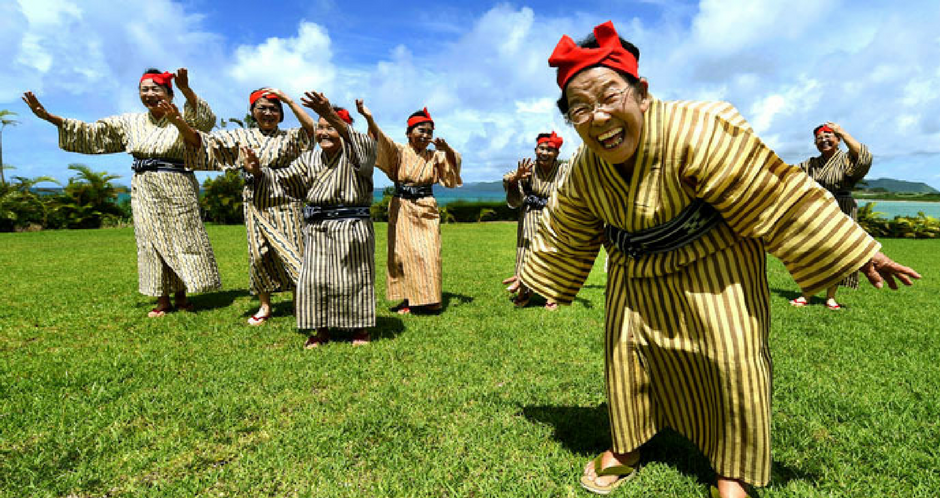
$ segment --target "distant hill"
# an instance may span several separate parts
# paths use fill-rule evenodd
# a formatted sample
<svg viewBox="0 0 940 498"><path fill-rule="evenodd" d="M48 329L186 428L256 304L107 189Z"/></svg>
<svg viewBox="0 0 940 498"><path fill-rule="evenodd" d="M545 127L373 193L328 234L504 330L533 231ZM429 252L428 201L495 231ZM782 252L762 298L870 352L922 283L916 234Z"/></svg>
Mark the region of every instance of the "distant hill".
<svg viewBox="0 0 940 498"><path fill-rule="evenodd" d="M940 192L927 184L919 182L914 182L885 178L868 179L856 186L856 189L861 190L880 192L903 193L936 194Z"/></svg>

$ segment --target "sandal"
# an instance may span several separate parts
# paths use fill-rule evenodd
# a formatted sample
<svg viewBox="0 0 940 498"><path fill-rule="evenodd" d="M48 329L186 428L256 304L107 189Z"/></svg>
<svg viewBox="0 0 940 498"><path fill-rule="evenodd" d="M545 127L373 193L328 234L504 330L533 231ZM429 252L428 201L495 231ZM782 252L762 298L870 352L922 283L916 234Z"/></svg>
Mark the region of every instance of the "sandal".
<svg viewBox="0 0 940 498"><path fill-rule="evenodd" d="M525 290L527 291L521 291L511 300L516 307L523 308L527 306L531 297L531 291Z"/></svg>
<svg viewBox="0 0 940 498"><path fill-rule="evenodd" d="M157 318L165 316L168 310L164 309L153 308L153 309L149 311L147 315L149 319L150 318Z"/></svg>
<svg viewBox="0 0 940 498"><path fill-rule="evenodd" d="M253 326L258 326L262 325L270 318L270 314L265 316L252 315L247 321L248 325Z"/></svg>
<svg viewBox="0 0 940 498"><path fill-rule="evenodd" d="M808 305L809 304L806 298L802 296L799 297L789 301L790 305L796 307L803 307Z"/></svg>
<svg viewBox="0 0 940 498"><path fill-rule="evenodd" d="M843 308L842 307L839 303L835 302L831 304L827 302L826 306L827 306L828 309L835 311L841 310Z"/></svg>
<svg viewBox="0 0 940 498"><path fill-rule="evenodd" d="M363 346L369 344L371 341L371 337L369 331L360 331L353 336L352 345L355 346Z"/></svg>
<svg viewBox="0 0 940 498"><path fill-rule="evenodd" d="M596 494L607 495L614 491L619 486L635 477L639 466L639 455L633 465L615 465L601 469L603 453L597 456L593 461L595 473L597 477L608 476L619 476L618 479L607 485L600 485L594 479L590 479L586 476L582 475L580 482L581 486L586 490Z"/></svg>
<svg viewBox="0 0 940 498"><path fill-rule="evenodd" d="M329 336L326 334L318 334L311 336L306 340L304 345L304 349L313 349L317 348L321 345L326 344L329 340Z"/></svg>

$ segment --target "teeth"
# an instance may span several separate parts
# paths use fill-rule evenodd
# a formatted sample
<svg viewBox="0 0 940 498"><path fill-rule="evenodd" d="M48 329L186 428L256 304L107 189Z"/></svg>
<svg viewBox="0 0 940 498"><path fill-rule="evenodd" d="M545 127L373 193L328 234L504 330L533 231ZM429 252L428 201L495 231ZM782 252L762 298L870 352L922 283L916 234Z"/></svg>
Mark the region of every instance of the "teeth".
<svg viewBox="0 0 940 498"><path fill-rule="evenodd" d="M611 130L599 136L598 135L598 140L603 141L608 139L622 132L622 128L617 128L612 130Z"/></svg>

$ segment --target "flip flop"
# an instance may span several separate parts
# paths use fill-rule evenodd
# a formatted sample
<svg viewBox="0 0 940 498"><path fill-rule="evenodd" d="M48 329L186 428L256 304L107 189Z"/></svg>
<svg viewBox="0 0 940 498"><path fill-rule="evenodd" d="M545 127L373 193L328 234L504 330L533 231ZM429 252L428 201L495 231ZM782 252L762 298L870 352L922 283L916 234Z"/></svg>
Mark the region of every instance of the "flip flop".
<svg viewBox="0 0 940 498"><path fill-rule="evenodd" d="M842 309L842 307L839 303L831 304L827 303L826 305L828 309L832 310L837 311Z"/></svg>
<svg viewBox="0 0 940 498"><path fill-rule="evenodd" d="M253 326L259 326L264 324L270 317L270 315L264 316L252 315L247 321L248 325Z"/></svg>
<svg viewBox="0 0 940 498"><path fill-rule="evenodd" d="M153 308L149 313L148 311L148 318L157 318L162 317L166 315L167 310L162 310L157 308Z"/></svg>
<svg viewBox="0 0 940 498"><path fill-rule="evenodd" d="M353 336L352 345L355 346L363 346L369 344L371 341L371 337L369 331L363 331L358 333Z"/></svg>
<svg viewBox="0 0 940 498"><path fill-rule="evenodd" d="M799 297L789 301L790 305L796 307L803 307L808 305L809 304L805 297L801 296Z"/></svg>
<svg viewBox="0 0 940 498"><path fill-rule="evenodd" d="M597 477L608 476L620 476L617 480L605 486L599 484L594 480L582 475L580 482L581 486L586 490L599 495L608 495L621 485L635 477L638 469L639 457L632 466L626 465L615 465L601 469L603 453L595 458L593 462L595 473Z"/></svg>
<svg viewBox="0 0 940 498"><path fill-rule="evenodd" d="M329 342L329 336L322 336L318 333L317 335L308 337L304 345L304 349L314 349L320 346Z"/></svg>

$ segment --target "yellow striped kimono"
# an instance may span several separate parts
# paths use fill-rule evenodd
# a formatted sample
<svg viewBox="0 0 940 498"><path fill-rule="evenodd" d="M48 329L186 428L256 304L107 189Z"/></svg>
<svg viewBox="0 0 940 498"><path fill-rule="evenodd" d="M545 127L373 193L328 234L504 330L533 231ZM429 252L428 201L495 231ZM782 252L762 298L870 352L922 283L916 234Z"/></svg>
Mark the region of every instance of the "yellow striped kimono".
<svg viewBox="0 0 940 498"><path fill-rule="evenodd" d="M407 300L411 306L431 305L442 302L442 291L440 219L437 202L433 196L414 200L393 197L389 206L387 273L387 300ZM460 176L461 156L455 152L458 164L450 165L442 151L423 150L419 153L408 144L397 144L381 132L378 137L378 159L375 165L389 176L390 180L406 185L419 186L437 184L450 188L461 186L462 180Z"/></svg>
<svg viewBox="0 0 940 498"><path fill-rule="evenodd" d="M769 307L765 250L781 259L800 287L809 291L822 289L859 268L877 252L880 245L840 211L832 196L796 167L783 163L753 132L736 110L727 103L665 102L654 99L646 113L632 172L610 164L585 147L575 160L568 177L551 200L521 274L523 282L537 292L561 303L570 303L588 275L602 242L611 256L606 295L605 377L614 452L631 452L667 426L687 436L707 456L718 474L757 485L765 484L771 475L770 442L771 357L768 349ZM695 242L671 252L632 258L604 240L606 223L632 232L655 227L675 217L695 199L702 199L717 209L725 220Z"/></svg>
<svg viewBox="0 0 940 498"><path fill-rule="evenodd" d="M372 221L368 218L324 219L304 223L304 258L297 285L296 313L298 329L313 329L327 327L350 329L373 327L375 323L375 245ZM370 206L373 199L373 174L376 157L376 143L372 138L349 127L350 140L344 140L341 152L330 158L322 149L306 151L287 168L264 170L263 182L275 182L285 186L303 185L305 192L306 204L311 206L336 207Z"/></svg>
<svg viewBox="0 0 940 498"><path fill-rule="evenodd" d="M527 191L540 197L549 198L561 183L567 172L569 163L556 160L548 170L544 170L536 164L533 168L532 174L527 178L512 185L509 180L515 174L515 170L505 174L503 178L503 186L506 193L507 205L514 209L520 209L519 220L517 228L517 246L515 274L519 274L532 241L535 237L538 225L538 220L544 210L534 209L524 203Z"/></svg>
<svg viewBox="0 0 940 498"><path fill-rule="evenodd" d="M853 219L857 219L857 203L850 193L856 184L863 179L868 172L872 164L872 155L865 144L861 144L857 159L853 161L850 154L842 150L837 151L827 162L822 156L813 157L797 165L818 183L834 195L842 211ZM853 272L839 284L853 289L858 287L858 272Z"/></svg>
<svg viewBox="0 0 940 498"><path fill-rule="evenodd" d="M221 283L212 248L200 216L198 201L199 184L191 172L146 171L134 174L131 183L131 199L138 256L139 292L151 296L161 296L180 291L197 293L220 289ZM165 117L157 120L148 112L125 114L109 117L91 124L68 118L59 129L59 145L63 150L88 154L126 152L139 159L150 158L183 161L185 147L177 129ZM214 127L215 117L205 101L199 100L195 108L187 102L184 107L184 120L196 129L206 131Z"/></svg>
<svg viewBox="0 0 940 498"><path fill-rule="evenodd" d="M280 183L247 181L243 191L245 221L249 253L250 293L270 293L293 290L299 274L303 257L303 220L301 211L307 190L302 182ZM239 147L246 146L256 154L263 169L287 168L302 152L313 148L313 143L304 128L264 132L257 128L238 129L201 133L202 148L187 147L187 164L192 164L195 169L225 169L241 167Z"/></svg>

